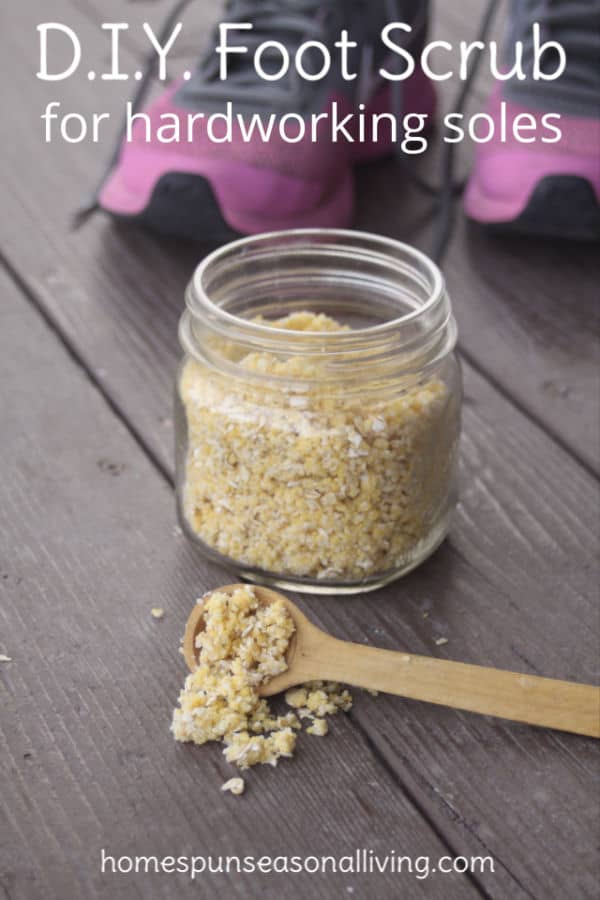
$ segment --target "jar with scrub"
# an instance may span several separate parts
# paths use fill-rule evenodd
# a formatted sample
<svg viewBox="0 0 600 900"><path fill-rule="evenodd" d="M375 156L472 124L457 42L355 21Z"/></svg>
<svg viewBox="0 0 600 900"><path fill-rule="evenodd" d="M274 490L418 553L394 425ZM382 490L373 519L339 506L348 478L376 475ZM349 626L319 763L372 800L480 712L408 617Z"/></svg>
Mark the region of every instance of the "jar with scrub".
<svg viewBox="0 0 600 900"><path fill-rule="evenodd" d="M431 554L446 536L456 499L455 484L461 403L461 375L455 354L456 328L443 278L435 263L411 247L380 236L340 230L297 230L246 238L227 245L208 256L196 270L188 289L179 333L184 355L176 387L176 454L178 510L183 529L205 555L248 580L311 593L355 593L375 589L407 573Z"/></svg>

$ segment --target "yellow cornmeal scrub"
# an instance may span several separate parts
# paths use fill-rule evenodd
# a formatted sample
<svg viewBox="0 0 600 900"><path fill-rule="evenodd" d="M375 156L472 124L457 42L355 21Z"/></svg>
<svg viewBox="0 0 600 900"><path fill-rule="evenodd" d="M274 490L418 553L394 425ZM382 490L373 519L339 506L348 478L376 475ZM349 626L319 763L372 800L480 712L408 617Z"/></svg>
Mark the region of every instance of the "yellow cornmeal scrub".
<svg viewBox="0 0 600 900"><path fill-rule="evenodd" d="M403 566L421 542L427 540L445 492L447 449L445 445L447 394L445 383L435 378L396 392L384 391L368 399L354 392L333 394L321 377L323 364L313 357L294 356L282 359L270 352L252 352L232 360L241 374L265 376L263 380L226 377L188 356L180 375L179 390L187 424L187 447L181 505L188 526L209 548L244 566L295 577L354 582ZM293 331L336 332L349 330L327 315L299 312L263 324ZM277 390L269 389L269 378L277 380Z"/></svg>
<svg viewBox="0 0 600 900"><path fill-rule="evenodd" d="M301 719L308 718L314 727L309 732L323 737L327 730L323 717L351 707L350 694L335 683L316 682L286 694L287 703L297 711L274 717L267 701L258 696L261 683L287 670L286 651L295 626L282 600L260 605L252 587L243 585L231 593L213 591L204 600L204 629L197 634L198 668L187 677L173 717L172 732L177 740L203 744L209 741L223 742L225 759L243 769L261 763L276 765L281 756L290 757L295 749L297 733L302 727ZM236 781L234 793L241 793Z"/></svg>

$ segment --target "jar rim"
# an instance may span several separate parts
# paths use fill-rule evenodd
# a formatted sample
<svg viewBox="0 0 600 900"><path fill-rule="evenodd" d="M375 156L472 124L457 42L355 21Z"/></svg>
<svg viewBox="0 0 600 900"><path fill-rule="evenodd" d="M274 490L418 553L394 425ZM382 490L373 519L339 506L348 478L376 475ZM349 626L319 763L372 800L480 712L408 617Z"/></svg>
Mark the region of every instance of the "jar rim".
<svg viewBox="0 0 600 900"><path fill-rule="evenodd" d="M391 259L400 251L408 256L425 271L430 281L429 297L422 305L399 316L377 324L327 334L328 340L340 345L368 337L384 335L426 314L439 303L445 293L445 279L439 267L425 253L406 243L381 235L359 230L326 228L299 228L250 235L225 244L208 254L197 267L192 277L193 294L188 293L187 304L192 314L206 310L216 319L233 327L242 326L247 335L290 338L290 330L259 323L231 313L213 301L205 289L205 277L208 269L229 255L238 251L292 238L329 238L334 242L340 239L340 250L344 249L342 241L364 242L388 252L383 254ZM305 330L293 332L293 338L301 344L322 336L322 332Z"/></svg>
<svg viewBox="0 0 600 900"><path fill-rule="evenodd" d="M437 366L455 348L457 332L443 275L435 263L419 250L394 239L361 231L312 228L263 233L231 242L210 253L196 268L186 294L186 309L180 323L180 341L186 353L233 374L260 379L266 377L257 373L251 376L221 348L235 346L238 360L253 352L320 359L319 366L332 379L361 377L354 370L359 362L362 375L375 377L378 371L413 377ZM326 312L331 308L331 286L354 283L354 310L363 305L361 299L364 290L364 313L372 316L369 297L380 298L387 317L378 323L336 331L303 330L274 326L270 321L256 321L244 315L252 306L255 290L260 309L261 291L274 291L274 307L280 290L285 294L291 284L311 292L321 282L324 292L322 305L306 296L306 308ZM287 272L286 264L293 258L298 271ZM298 299L298 312L303 308L303 300Z"/></svg>

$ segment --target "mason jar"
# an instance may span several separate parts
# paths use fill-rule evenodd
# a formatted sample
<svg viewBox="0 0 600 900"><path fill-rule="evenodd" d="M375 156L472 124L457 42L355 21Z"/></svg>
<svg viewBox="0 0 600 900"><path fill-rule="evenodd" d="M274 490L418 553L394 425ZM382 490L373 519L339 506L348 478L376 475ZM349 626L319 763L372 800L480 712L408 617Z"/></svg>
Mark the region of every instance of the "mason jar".
<svg viewBox="0 0 600 900"><path fill-rule="evenodd" d="M352 231L304 229L249 237L219 248L199 265L188 288L179 334L184 356L178 373L176 396L176 454L178 510L183 530L205 555L250 581L311 593L356 593L375 589L409 572L436 549L447 534L455 501L455 474L461 410L461 375L455 354L456 328L443 278L435 263L414 248L380 236Z"/></svg>

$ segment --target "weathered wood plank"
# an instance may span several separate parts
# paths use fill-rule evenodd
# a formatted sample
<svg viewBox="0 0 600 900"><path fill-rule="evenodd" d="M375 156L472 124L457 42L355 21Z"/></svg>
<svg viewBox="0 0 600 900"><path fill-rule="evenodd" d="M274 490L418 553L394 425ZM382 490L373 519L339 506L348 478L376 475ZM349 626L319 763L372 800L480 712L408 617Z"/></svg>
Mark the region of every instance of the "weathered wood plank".
<svg viewBox="0 0 600 900"><path fill-rule="evenodd" d="M595 527L593 485L572 462L469 369L463 507L451 541L436 559L402 584L367 600L314 605L320 620L343 636L434 653L433 637L447 630L452 640L447 649L457 658L566 677L593 679L594 643L591 592L593 566L590 545ZM456 846L472 852L489 845L530 893L547 894L558 886L572 891L575 884L587 897L595 816L589 793L593 749L587 744L530 731L384 698L373 710L356 710L360 726L372 729L377 747ZM4 242L36 295L74 344L159 459L168 467L170 432L160 423L170 416L170 376L176 355L175 330L182 288L201 249L147 238L139 233L94 222L82 234L65 239L61 231L68 207L55 186L40 185L38 197L53 213L34 252L21 241L29 215L35 223L35 209L20 194L12 197L11 218L16 233ZM69 166L76 185L82 186L88 158L53 150L52 157L64 193ZM511 876L486 880L486 889L497 896L519 895ZM555 810L564 799L564 820L557 822ZM432 606L429 619L421 618L426 605ZM84 102L85 86L77 96Z"/></svg>
<svg viewBox="0 0 600 900"><path fill-rule="evenodd" d="M344 895L347 886L382 897L393 896L399 876L202 876L194 885L185 876L101 876L101 848L115 855L248 854L346 854L362 846L386 855L392 848L404 854L442 856L448 852L354 725L340 715L326 741L305 737L294 762L249 773L247 794L240 800L220 795L220 784L233 773L216 747L200 749L176 744L169 734L169 719L185 670L176 650L191 598L222 579L220 570L201 567L175 531L171 491L129 434L45 324L2 273L0 277L0 374L3 390L2 476L0 510L2 651L13 659L0 668L8 698L2 705L1 756L4 775L2 798L8 819L0 882L11 900L199 896L319 898ZM401 880L414 897L480 897L466 877L433 875L426 882L405 874ZM153 605L166 608L166 618L158 623L149 614Z"/></svg>

